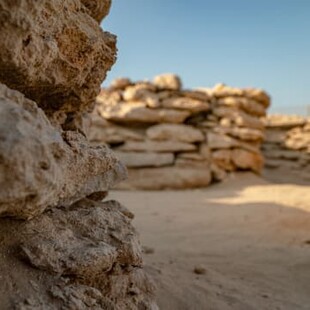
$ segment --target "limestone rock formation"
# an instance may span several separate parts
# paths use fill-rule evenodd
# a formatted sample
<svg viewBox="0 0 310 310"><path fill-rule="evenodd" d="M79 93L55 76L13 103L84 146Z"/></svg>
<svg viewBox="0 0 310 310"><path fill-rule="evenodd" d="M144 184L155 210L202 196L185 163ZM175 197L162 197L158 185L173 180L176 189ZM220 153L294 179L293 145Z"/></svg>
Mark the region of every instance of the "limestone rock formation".
<svg viewBox="0 0 310 310"><path fill-rule="evenodd" d="M135 230L130 223L134 215L115 201L98 202L88 199L84 199L66 208L54 208L38 216L32 220L22 223L12 220L2 220L0 232L2 240L0 247L2 253L7 253L4 258L5 262L11 261L15 265L16 272L2 269L2 280L6 285L0 287L0 294L2 309L11 308L12 304L18 309L140 309L138 308L150 309L153 288L153 284L142 269L141 249L137 239ZM35 268L25 268L23 260ZM12 253L12 248L16 248L16 254Z"/></svg>
<svg viewBox="0 0 310 310"><path fill-rule="evenodd" d="M102 31L94 17L104 16L108 10L110 0L83 1L75 0L55 0L51 1L45 0L34 3L30 0L13 1L9 0L2 0L0 4L1 17L0 22L1 28L0 39L2 43L0 53L0 81L9 87L20 91L28 98L33 100L50 115L60 111L69 112L81 111L91 104L99 91L100 85L106 74L116 59L116 37L107 32ZM99 7L103 8L97 11Z"/></svg>
<svg viewBox="0 0 310 310"><path fill-rule="evenodd" d="M266 165L265 174L269 179L281 182L285 182L289 179L295 179L304 184L309 184L310 180L310 119L305 117L293 115L270 115L265 118L266 131L265 140L263 146L263 153L266 159Z"/></svg>
<svg viewBox="0 0 310 310"><path fill-rule="evenodd" d="M36 103L24 97L21 93L9 89L0 83L0 132L1 136L0 143L1 165L0 196L0 215L12 216L20 218L30 218L41 213L47 208L59 205L68 205L95 192L104 192L121 180L126 179L126 171L124 165L117 160L112 152L105 146L89 146L84 136L75 131L69 131L61 132L54 128L41 109L37 107Z"/></svg>
<svg viewBox="0 0 310 310"><path fill-rule="evenodd" d="M103 78L115 60L116 49L114 36L101 30L98 22L109 12L111 0L68 0L36 1L27 0L13 1L5 0L0 2L2 48L0 52L0 255L1 280L0 289L0 309L34 309L158 309L153 299L154 286L143 269L142 255L137 233L131 224L133 214L115 201L102 201L107 195L110 188L127 176L126 168L107 145L91 145L87 139L88 119L83 116L91 107ZM125 137L138 138L140 133L126 131ZM110 141L118 140L112 131Z"/></svg>
<svg viewBox="0 0 310 310"><path fill-rule="evenodd" d="M220 84L211 89L185 90L181 88L181 79L173 74L156 76L152 82L144 81L135 83L126 78L113 81L110 87L102 90L97 99L97 103L92 115L92 124L89 137L94 144L108 143L119 155L129 169L129 180L118 186L122 188L131 188L154 189L200 187L209 185L212 181L216 182L225 179L231 172L239 170L251 170L258 174L262 171L263 159L260 153L260 146L264 138L264 123L261 119L266 113L266 109L270 103L270 98L264 91L256 89L239 89Z"/></svg>

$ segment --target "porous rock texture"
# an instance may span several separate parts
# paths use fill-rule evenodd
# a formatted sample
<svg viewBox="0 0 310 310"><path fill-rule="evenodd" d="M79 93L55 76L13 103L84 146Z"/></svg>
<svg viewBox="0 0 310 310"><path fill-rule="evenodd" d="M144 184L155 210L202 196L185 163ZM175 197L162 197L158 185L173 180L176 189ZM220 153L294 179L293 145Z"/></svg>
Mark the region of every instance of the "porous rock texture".
<svg viewBox="0 0 310 310"><path fill-rule="evenodd" d="M20 91L28 98L33 100L50 115L62 113L76 113L83 110L92 103L99 90L101 82L116 59L116 40L115 36L103 31L99 26L97 21L91 16L97 17L97 11L101 18L107 13L110 1L102 0L89 1L71 0L44 0L40 1L26 0L15 1L9 0L1 0L0 5L0 25L1 29L0 38L2 43L0 51L0 80L9 87ZM98 6L101 10L95 11Z"/></svg>
<svg viewBox="0 0 310 310"><path fill-rule="evenodd" d="M180 78L173 74L164 74L154 78L152 82L145 81L133 82L126 78L121 78L112 82L110 87L102 90L97 98L97 104L91 116L92 122L89 138L96 145L108 144L117 152L117 156L127 165L129 172L129 180L117 186L121 188L132 189L148 189L185 188L203 187L207 186L212 182L222 181L231 173L238 170L251 170L257 173L261 172L263 165L263 157L260 151L260 145L264 138L264 124L261 118L266 115L266 110L270 103L270 97L262 90L250 88L234 88L220 84L211 89L183 90Z"/></svg>
<svg viewBox="0 0 310 310"><path fill-rule="evenodd" d="M114 36L103 32L99 26L100 18L107 15L111 0L86 1L74 0L32 1L28 0L12 1L0 1L2 47L0 53L0 278L0 309L78 309L158 309L153 300L154 286L144 271L141 251L137 233L131 224L133 214L116 201L102 201L107 195L110 188L127 176L126 168L107 146L92 146L85 136L88 122L82 116L91 106L99 85L114 61L116 52Z"/></svg>

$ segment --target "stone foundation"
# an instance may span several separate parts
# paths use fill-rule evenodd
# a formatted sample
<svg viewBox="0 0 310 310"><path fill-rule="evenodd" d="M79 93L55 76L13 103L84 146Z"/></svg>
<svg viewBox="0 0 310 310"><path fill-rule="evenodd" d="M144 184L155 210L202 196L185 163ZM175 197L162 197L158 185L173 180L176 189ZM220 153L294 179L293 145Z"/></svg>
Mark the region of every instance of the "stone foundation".
<svg viewBox="0 0 310 310"><path fill-rule="evenodd" d="M257 89L240 89L218 84L212 89L183 90L180 78L171 74L156 76L153 81L132 82L128 79L119 79L114 81L109 88L103 89L97 99L97 103L92 116L92 125L89 137L92 142L97 145L108 144L115 152L118 157L127 165L129 172L129 180L120 184L120 188L160 189L171 188L191 188L208 186L210 183L224 180L230 173L240 170L251 170L257 173L261 172L263 165L263 159L260 149L264 136L264 124L261 118L265 116L266 110L270 104L270 98L264 91Z"/></svg>

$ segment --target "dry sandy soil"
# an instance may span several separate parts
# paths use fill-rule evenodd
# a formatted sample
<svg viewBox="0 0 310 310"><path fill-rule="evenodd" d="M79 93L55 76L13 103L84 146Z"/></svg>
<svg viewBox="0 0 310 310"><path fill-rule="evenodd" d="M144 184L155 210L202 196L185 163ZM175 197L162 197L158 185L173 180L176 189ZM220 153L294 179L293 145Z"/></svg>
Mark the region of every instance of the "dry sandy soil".
<svg viewBox="0 0 310 310"><path fill-rule="evenodd" d="M110 194L110 198L117 198L136 214L134 223L141 234L142 244L149 248L145 254L147 269L157 283L157 300L161 309L194 309L235 310L310 309L310 186L287 184L274 184L248 173L233 176L225 182L205 189L195 190L151 192L143 191L130 192L115 191ZM205 274L197 274L193 271L196 266L205 268Z"/></svg>

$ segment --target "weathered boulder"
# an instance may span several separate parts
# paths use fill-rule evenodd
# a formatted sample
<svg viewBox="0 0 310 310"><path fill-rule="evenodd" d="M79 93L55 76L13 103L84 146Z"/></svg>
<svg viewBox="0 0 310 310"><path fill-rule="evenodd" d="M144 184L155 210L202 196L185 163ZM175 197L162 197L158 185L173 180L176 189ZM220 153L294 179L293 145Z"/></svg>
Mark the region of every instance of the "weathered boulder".
<svg viewBox="0 0 310 310"><path fill-rule="evenodd" d="M0 215L14 216L20 218L30 218L42 212L47 208L59 205L67 205L93 193L106 191L115 184L126 177L126 172L125 168L110 150L104 146L91 147L82 134L71 131L61 132L54 128L41 109L37 107L36 103L25 98L21 93L12 90L1 84L0 89L0 152L1 156L0 169L1 173L0 186Z"/></svg>
<svg viewBox="0 0 310 310"><path fill-rule="evenodd" d="M242 97L238 97L228 96L230 97L225 97L218 99L217 103L220 105L243 109L246 112L252 115L260 117L266 115L266 111L264 107L260 104L254 100L248 98Z"/></svg>
<svg viewBox="0 0 310 310"><path fill-rule="evenodd" d="M44 0L34 3L29 0L14 1L4 0L0 2L1 17L0 22L1 28L0 39L2 43L0 51L0 81L13 89L19 90L29 98L36 101L39 106L49 115L61 111L73 113L84 109L93 103L93 99L99 91L101 82L116 59L116 41L115 36L101 30L98 23L94 18L100 18L107 13L110 1L103 0L93 1L65 0L67 1L56 0L52 1Z"/></svg>
<svg viewBox="0 0 310 310"><path fill-rule="evenodd" d="M207 135L207 143L210 149L225 149L239 146L240 145L239 141L233 138L223 134L211 132L208 132Z"/></svg>
<svg viewBox="0 0 310 310"><path fill-rule="evenodd" d="M179 141L191 143L197 142L201 142L205 140L205 138L203 134L200 130L188 125L178 124L160 124L158 125L152 126L147 129L146 132L147 137L152 140L166 140Z"/></svg>
<svg viewBox="0 0 310 310"><path fill-rule="evenodd" d="M234 149L232 152L232 160L235 165L239 168L244 169L250 169L254 171L255 172L260 173L263 167L264 161L262 155L261 155L257 153L250 152L246 150L242 149Z"/></svg>
<svg viewBox="0 0 310 310"><path fill-rule="evenodd" d="M7 285L0 285L1 309L96 309L157 309L152 300L153 285L142 270L142 255L136 231L131 225L132 213L115 201L97 202L88 199L84 199L66 208L55 208L38 216L32 220L24 222L2 219L0 229L1 238L0 251L7 254L1 257L2 262L14 264L14 270L3 269L1 273L2 281ZM34 268L25 268L25 262L30 264Z"/></svg>
<svg viewBox="0 0 310 310"><path fill-rule="evenodd" d="M153 81L154 85L160 89L179 90L182 88L182 84L181 80L177 75L173 74L163 74L155 77Z"/></svg>

